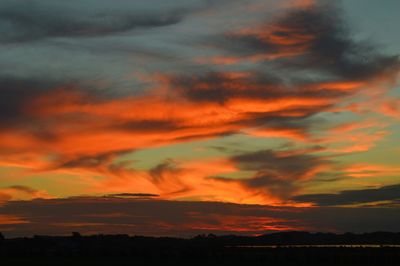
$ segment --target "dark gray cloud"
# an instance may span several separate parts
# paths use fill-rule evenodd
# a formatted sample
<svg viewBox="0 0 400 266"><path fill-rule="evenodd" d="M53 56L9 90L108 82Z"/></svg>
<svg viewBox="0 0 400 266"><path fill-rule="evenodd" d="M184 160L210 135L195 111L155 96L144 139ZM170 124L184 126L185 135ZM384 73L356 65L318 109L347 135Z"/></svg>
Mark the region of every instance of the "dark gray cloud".
<svg viewBox="0 0 400 266"><path fill-rule="evenodd" d="M62 80L55 79L47 76L42 78L32 77L4 76L0 74L0 129L9 131L23 132L40 141L51 141L55 140L59 137L54 131L55 121L33 113L32 105L37 101L50 95L55 96L59 94L68 93L82 96L81 103L96 102L107 98L107 94L99 92L97 86L86 86L85 82L80 82L66 79ZM57 101L63 101L63 99L55 97L54 101L51 104L57 105ZM80 118L72 114L69 118L76 121ZM4 148L0 153L7 151Z"/></svg>
<svg viewBox="0 0 400 266"><path fill-rule="evenodd" d="M287 179L283 179L275 175L274 175L267 171L259 171L256 175L249 179L241 181L248 187L255 189L261 189L274 196L277 196L284 200L290 197L290 195L296 191L298 187L293 180Z"/></svg>
<svg viewBox="0 0 400 266"><path fill-rule="evenodd" d="M227 234L231 233L244 234L260 234L269 232L275 229L292 229L316 231L352 232L391 231L399 231L400 213L397 208L332 208L328 207L308 208L277 207L254 205L246 205L212 202L191 202L103 197L99 198L86 198L78 197L76 198L23 201L10 201L0 207L0 214L9 217L19 217L8 222L4 221L0 226L0 231L6 232L6 237L40 234L68 234L72 231L78 231L85 234L96 233L121 233L147 235L159 235L192 236L201 233L208 233Z"/></svg>
<svg viewBox="0 0 400 266"><path fill-rule="evenodd" d="M180 76L172 78L172 84L177 87L184 96L194 101L211 101L223 103L232 98L276 98L285 94L285 92L282 80L276 77L260 73L252 73L252 75L247 77L233 77L228 73L209 72L203 75Z"/></svg>
<svg viewBox="0 0 400 266"><path fill-rule="evenodd" d="M225 72L214 72L178 76L171 78L171 84L184 96L192 101L205 102L216 102L223 104L229 100L234 99L283 99L287 97L312 97L316 99L320 98L322 99L330 97L338 97L346 95L344 91L339 92L331 89L327 90L322 89L318 90L314 90L310 87L318 85L318 83L310 81L305 81L299 82L294 80L288 83L285 78L278 75L262 72L253 71L244 75L235 75L235 73Z"/></svg>
<svg viewBox="0 0 400 266"><path fill-rule="evenodd" d="M307 174L310 170L322 163L326 163L322 158L313 156L308 154L298 154L295 152L289 151L285 151L261 150L259 151L253 152L239 155L232 157L232 161L238 164L241 169L246 170L268 170L279 173L284 176L300 178Z"/></svg>
<svg viewBox="0 0 400 266"><path fill-rule="evenodd" d="M109 166L115 158L116 157L118 153L116 153L112 152L112 153L99 154L94 156L85 156L69 160L62 161L64 160L60 159L60 163L54 168L93 168L105 166Z"/></svg>
<svg viewBox="0 0 400 266"><path fill-rule="evenodd" d="M19 191L29 194L34 194L38 192L38 190L32 188L27 186L19 185L12 185L14 186L10 186L9 188Z"/></svg>
<svg viewBox="0 0 400 266"><path fill-rule="evenodd" d="M378 188L365 189L357 190L347 190L334 194L312 194L300 195L293 198L295 201L302 202L311 202L317 205L322 206L352 205L353 204L363 204L376 202L383 201L395 202L400 200L400 183L395 185L385 186Z"/></svg>
<svg viewBox="0 0 400 266"><path fill-rule="evenodd" d="M347 80L360 80L372 78L388 72L399 70L400 65L398 56L387 56L379 52L379 48L370 43L354 40L354 33L349 30L349 26L342 16L343 11L333 4L322 0L322 4L302 9L295 9L282 15L274 22L269 22L259 29L259 33L239 34L227 34L226 41L220 40L221 44L240 56L257 55L266 55L293 54L289 56L277 57L276 63L280 66L282 71L286 70L291 71L297 70L302 71L308 70L336 78Z"/></svg>
<svg viewBox="0 0 400 266"><path fill-rule="evenodd" d="M0 78L0 127L3 127L13 123L17 123L22 118L26 116L24 109L25 104L30 101L32 97L36 96L55 87L57 83L55 81L47 80L43 80L31 78L26 78L10 77L4 76Z"/></svg>
<svg viewBox="0 0 400 266"><path fill-rule="evenodd" d="M65 2L60 0L50 1L46 0L40 1L27 1L23 0L9 1L7 0L0 3L0 42L6 43L15 42L24 42L54 37L80 37L103 36L127 31L135 29L159 27L172 25L180 22L187 13L195 10L204 7L207 2L197 1L178 1L175 3L166 3L157 0L153 1L125 1L119 0L112 2L102 0L98 1L88 0L78 1L74 0Z"/></svg>
<svg viewBox="0 0 400 266"><path fill-rule="evenodd" d="M235 179L230 179L222 177L213 177L228 182L238 182L246 186L251 189L262 191L269 195L276 196L283 200L289 199L299 188L299 181L306 179L319 167L329 162L324 157L317 157L306 153L306 151L298 153L291 151L260 150L260 151L253 152L237 155L230 158L231 161L236 164L240 170L249 171L255 171L254 175L248 178L239 180Z"/></svg>
<svg viewBox="0 0 400 266"><path fill-rule="evenodd" d="M89 155L83 156L85 155L72 156L64 155L53 156L52 160L49 166L48 166L38 170L43 171L50 171L60 169L82 169L96 172L103 175L107 177L116 176L122 176L126 174L133 174L137 171L131 166L134 161L130 160L115 161L120 156L133 152L133 149L126 149L124 150L120 150Z"/></svg>
<svg viewBox="0 0 400 266"><path fill-rule="evenodd" d="M341 16L341 11L336 9L331 6L323 6L310 9L295 11L285 16L278 24L291 30L281 34L296 34L313 37L309 44L310 45L309 52L297 59L289 60L283 64L286 66L291 66L299 68L307 67L313 70L320 71L325 71L346 79L367 79L394 69L399 69L400 64L397 56L388 56L380 55L376 48L371 45L364 43L360 43L352 39L351 34L347 29L346 23ZM280 34L279 31L274 34Z"/></svg>
<svg viewBox="0 0 400 266"><path fill-rule="evenodd" d="M250 170L257 171L256 175L251 178L242 181L247 187L262 189L273 195L277 196L283 199L286 199L299 188L296 182L306 178L314 169L327 162L322 157L315 157L308 154L291 154L291 152L278 152L270 150L263 150L255 152L239 155L230 159L238 165L238 167L243 170Z"/></svg>

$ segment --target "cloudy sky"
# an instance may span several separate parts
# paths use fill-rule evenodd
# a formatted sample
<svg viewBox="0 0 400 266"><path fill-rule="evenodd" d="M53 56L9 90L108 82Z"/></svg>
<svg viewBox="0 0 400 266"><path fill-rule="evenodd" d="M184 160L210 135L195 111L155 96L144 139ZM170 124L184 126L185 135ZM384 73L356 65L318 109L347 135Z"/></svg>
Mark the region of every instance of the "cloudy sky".
<svg viewBox="0 0 400 266"><path fill-rule="evenodd" d="M299 230L339 232L400 231L400 111L398 10L400 2L396 0L217 0L113 0L1 0L0 5L0 230L7 236L42 234L65 234L75 230L84 233L117 233L190 236L199 233L224 233L257 234L279 230Z"/></svg>

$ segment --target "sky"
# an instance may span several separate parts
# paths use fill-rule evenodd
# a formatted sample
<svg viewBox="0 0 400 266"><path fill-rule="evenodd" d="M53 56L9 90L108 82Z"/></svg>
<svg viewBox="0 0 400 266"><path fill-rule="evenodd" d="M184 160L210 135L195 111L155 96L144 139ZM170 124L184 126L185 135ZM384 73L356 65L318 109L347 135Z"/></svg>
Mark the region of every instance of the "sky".
<svg viewBox="0 0 400 266"><path fill-rule="evenodd" d="M342 232L400 231L400 101L399 70L400 39L398 32L400 2L396 0L170 0L113 0L1 0L0 5L0 232L9 237L42 234L61 235L76 231L86 234L109 233L125 233L133 235L178 236L187 237L202 233L254 235L278 231L296 230Z"/></svg>

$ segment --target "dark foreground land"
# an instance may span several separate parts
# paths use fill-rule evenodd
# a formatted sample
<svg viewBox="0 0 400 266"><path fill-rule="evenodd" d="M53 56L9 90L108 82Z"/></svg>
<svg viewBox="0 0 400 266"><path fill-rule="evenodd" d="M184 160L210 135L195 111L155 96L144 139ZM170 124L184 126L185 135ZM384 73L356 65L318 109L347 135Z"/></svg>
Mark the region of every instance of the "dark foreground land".
<svg viewBox="0 0 400 266"><path fill-rule="evenodd" d="M68 237L37 236L30 238L0 239L0 265L106 265L207 265L269 265L273 266L332 265L339 266L372 265L376 266L385 265L400 266L400 233L375 233L358 235L350 234L339 235L329 234L313 234L302 232L288 232L254 237L228 236L199 236L191 239L140 237L130 237L126 235L108 235L82 236L76 233Z"/></svg>

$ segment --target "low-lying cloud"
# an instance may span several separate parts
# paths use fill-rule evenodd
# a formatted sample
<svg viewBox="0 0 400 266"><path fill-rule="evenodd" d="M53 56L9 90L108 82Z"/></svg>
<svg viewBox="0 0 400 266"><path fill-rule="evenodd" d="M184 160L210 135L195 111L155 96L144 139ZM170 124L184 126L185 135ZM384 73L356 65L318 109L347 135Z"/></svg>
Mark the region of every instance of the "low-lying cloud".
<svg viewBox="0 0 400 266"><path fill-rule="evenodd" d="M378 205L384 203L388 205L392 203L397 204L400 199L400 185L398 184L393 185L385 186L377 188L372 188L356 190L345 190L338 193L324 194L311 194L301 195L294 197L294 200L300 202L310 202L316 205L321 206L333 206L344 205L367 204L374 204Z"/></svg>
<svg viewBox="0 0 400 266"><path fill-rule="evenodd" d="M212 202L194 202L129 199L105 197L99 198L78 198L24 201L12 201L0 207L0 230L4 232L7 237L18 236L26 236L36 234L68 234L72 231L78 231L85 234L102 233L121 233L160 236L172 235L177 236L192 236L202 233L231 234L261 234L275 231L300 230L342 232L388 231L399 231L400 214L396 208L333 208L327 207L307 208L276 207L256 205L246 205Z"/></svg>

